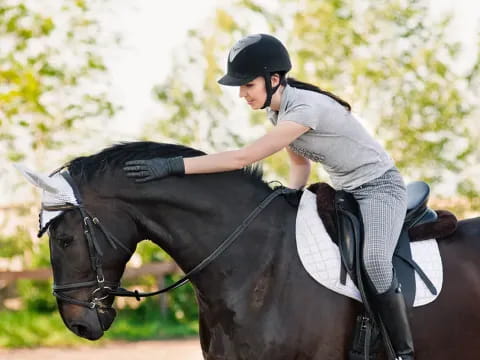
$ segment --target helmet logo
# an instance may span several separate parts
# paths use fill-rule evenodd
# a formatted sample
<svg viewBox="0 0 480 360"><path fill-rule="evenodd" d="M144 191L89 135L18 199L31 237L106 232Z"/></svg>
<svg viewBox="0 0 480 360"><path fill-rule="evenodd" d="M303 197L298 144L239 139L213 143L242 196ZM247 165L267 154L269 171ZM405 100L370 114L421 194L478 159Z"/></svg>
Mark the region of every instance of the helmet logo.
<svg viewBox="0 0 480 360"><path fill-rule="evenodd" d="M260 34L256 34L254 35L250 35L238 41L231 49L229 55L229 62L232 62L237 55L246 47L252 44L257 42L261 40L261 36Z"/></svg>

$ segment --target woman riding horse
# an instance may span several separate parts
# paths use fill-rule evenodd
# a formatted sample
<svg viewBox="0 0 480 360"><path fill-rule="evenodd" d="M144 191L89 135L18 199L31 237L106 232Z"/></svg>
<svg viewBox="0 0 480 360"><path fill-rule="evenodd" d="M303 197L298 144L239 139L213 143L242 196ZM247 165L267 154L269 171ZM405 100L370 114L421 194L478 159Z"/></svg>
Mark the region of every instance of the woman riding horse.
<svg viewBox="0 0 480 360"><path fill-rule="evenodd" d="M253 110L266 109L267 117L276 126L265 135L245 147L235 150L188 158L177 157L127 161L124 168L127 176L139 183L174 175L181 176L193 174L222 172L236 170L261 160L285 148L291 160L290 173L290 187L300 189L306 185L310 172L310 160L321 163L329 175L335 189L350 192L359 203L364 223L364 238L363 263L373 295L373 304L384 323L398 359L414 359L413 343L404 298L392 267L392 258L406 213L407 201L405 184L392 159L383 148L366 130L357 116L351 112L350 105L335 95L316 86L285 77L292 67L287 49L279 40L272 36L264 34L254 34L239 40L229 51L227 66L227 74L218 81L221 85L239 86L239 96L245 99Z"/></svg>

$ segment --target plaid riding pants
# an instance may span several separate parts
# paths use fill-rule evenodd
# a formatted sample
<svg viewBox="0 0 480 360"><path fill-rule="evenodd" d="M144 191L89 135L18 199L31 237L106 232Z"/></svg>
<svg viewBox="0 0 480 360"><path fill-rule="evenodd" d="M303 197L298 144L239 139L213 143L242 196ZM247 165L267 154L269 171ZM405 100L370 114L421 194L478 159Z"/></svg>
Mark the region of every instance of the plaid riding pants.
<svg viewBox="0 0 480 360"><path fill-rule="evenodd" d="M392 257L405 219L407 204L406 186L401 175L397 169L393 167L381 176L350 191L357 201L361 210L364 227L364 238L363 259L366 272L378 293L382 293L388 290L392 284L393 272Z"/></svg>

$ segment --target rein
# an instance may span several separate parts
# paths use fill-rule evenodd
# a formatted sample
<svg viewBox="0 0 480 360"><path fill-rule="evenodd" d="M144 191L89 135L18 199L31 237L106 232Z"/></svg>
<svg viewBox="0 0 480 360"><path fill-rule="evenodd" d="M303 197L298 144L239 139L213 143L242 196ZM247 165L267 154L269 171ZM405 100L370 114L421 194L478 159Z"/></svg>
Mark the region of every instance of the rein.
<svg viewBox="0 0 480 360"><path fill-rule="evenodd" d="M169 286L153 292L148 292L140 293L138 290L130 291L120 287L120 282L106 281L103 274L101 258L103 254L95 234L95 226L97 226L114 249L118 249L117 245L131 255L131 251L104 227L97 217L91 216L84 207L81 198L80 194L76 185L68 172L60 173L71 186L77 199L78 205L74 204L64 204L56 206L42 206L43 209L52 211L61 210L78 209L83 219L84 234L87 242L92 270L96 273L96 279L91 281L61 285L53 284L53 295L63 301L92 309L99 308L107 308L101 302L109 296L135 297L138 301L144 297L148 297L164 293L177 288L187 283L195 275L201 271L225 251L240 235L259 214L278 196L282 194L286 194L296 191L285 187L278 187L259 204L226 239L208 256L192 269L185 274L182 278ZM94 286L98 287L92 291L90 301L86 301L78 300L63 294L60 292Z"/></svg>

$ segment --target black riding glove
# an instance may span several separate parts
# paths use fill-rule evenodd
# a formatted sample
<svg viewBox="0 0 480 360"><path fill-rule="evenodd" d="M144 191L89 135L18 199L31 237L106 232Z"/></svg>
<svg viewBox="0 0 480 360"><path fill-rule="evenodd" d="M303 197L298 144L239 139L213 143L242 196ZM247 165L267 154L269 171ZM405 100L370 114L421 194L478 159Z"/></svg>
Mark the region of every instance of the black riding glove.
<svg viewBox="0 0 480 360"><path fill-rule="evenodd" d="M123 169L125 172L127 177L135 178L135 182L141 183L150 181L155 179L159 179L171 175L184 176L185 174L184 162L182 156L167 158L155 158L147 160L135 160L127 161Z"/></svg>

